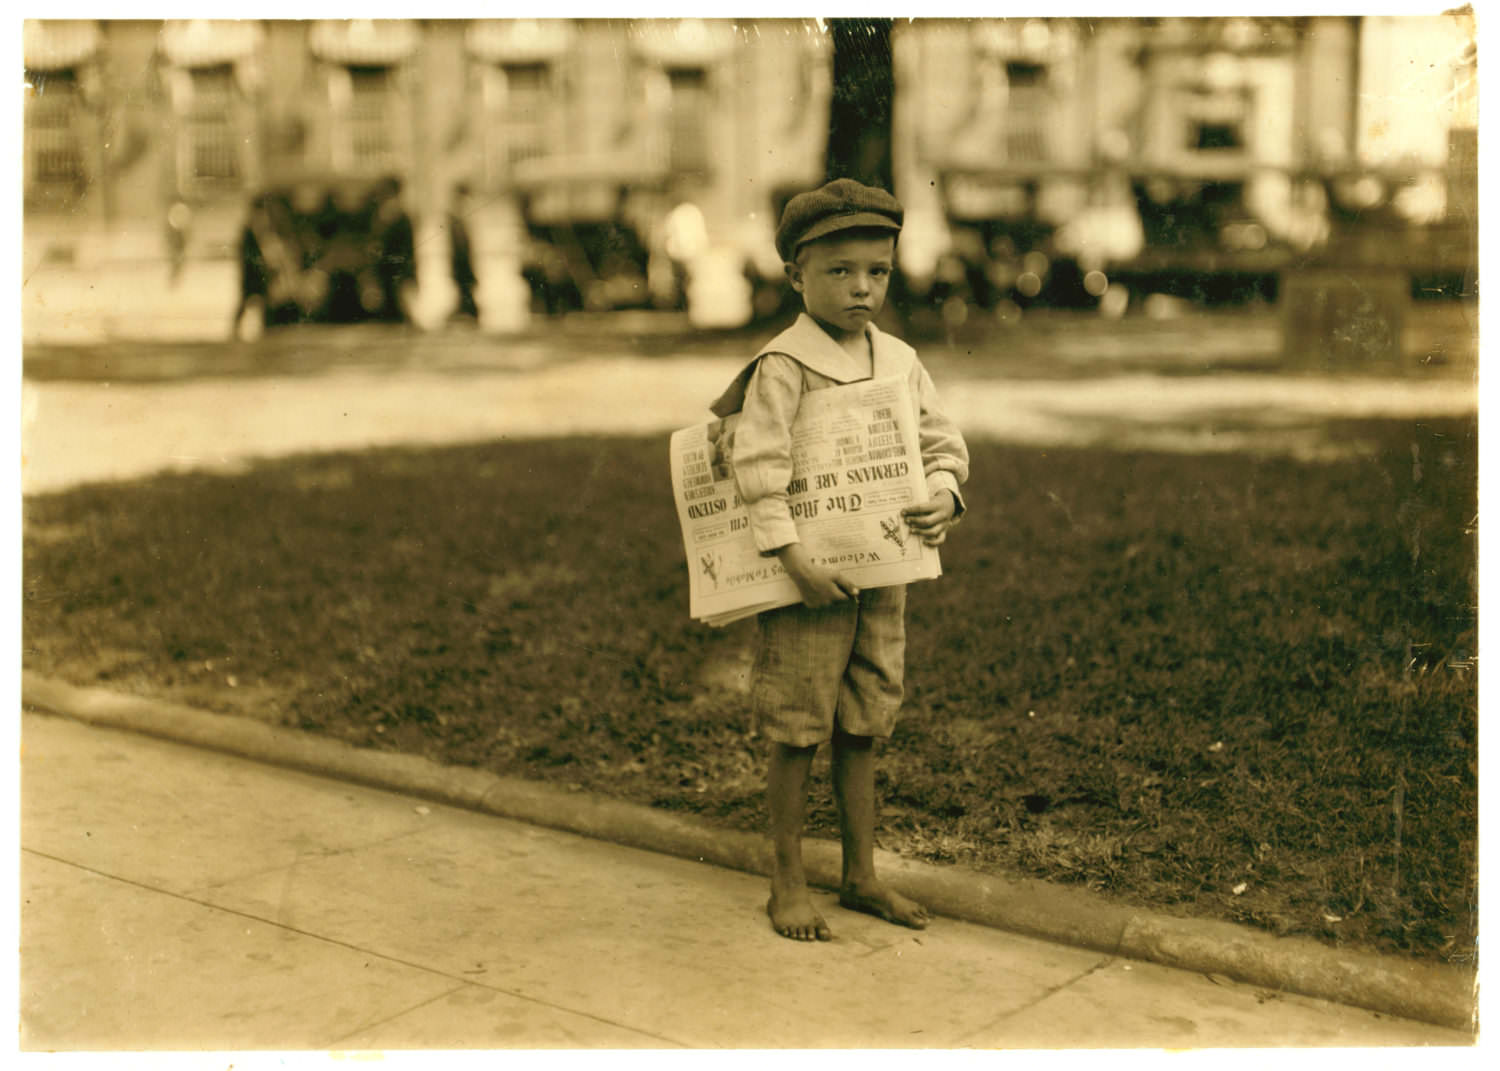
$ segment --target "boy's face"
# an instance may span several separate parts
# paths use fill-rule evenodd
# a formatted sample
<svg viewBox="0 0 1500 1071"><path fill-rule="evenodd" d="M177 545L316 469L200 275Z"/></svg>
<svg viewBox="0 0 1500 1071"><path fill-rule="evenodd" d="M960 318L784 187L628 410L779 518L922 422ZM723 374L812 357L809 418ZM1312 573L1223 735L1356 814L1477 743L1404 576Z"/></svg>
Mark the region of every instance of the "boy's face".
<svg viewBox="0 0 1500 1071"><path fill-rule="evenodd" d="M865 327L883 308L893 268L895 238L887 236L840 236L836 234L807 244L797 254L796 261L787 265L787 273L793 287L803 298L806 311L837 335L848 337L862 334Z"/></svg>

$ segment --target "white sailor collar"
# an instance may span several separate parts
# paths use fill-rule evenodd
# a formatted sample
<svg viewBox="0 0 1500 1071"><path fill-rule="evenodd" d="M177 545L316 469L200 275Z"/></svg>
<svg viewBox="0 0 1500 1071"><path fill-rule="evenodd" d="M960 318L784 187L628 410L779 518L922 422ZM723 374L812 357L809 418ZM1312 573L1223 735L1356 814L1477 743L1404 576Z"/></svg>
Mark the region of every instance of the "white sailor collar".
<svg viewBox="0 0 1500 1071"><path fill-rule="evenodd" d="M908 375L915 360L915 351L904 342L879 330L873 323L865 325L873 358L873 375L867 375L864 364L848 353L807 313L803 311L792 325L765 345L710 407L716 416L723 418L742 409L749 381L760 358L776 352L792 358L809 370L841 384L872 378Z"/></svg>

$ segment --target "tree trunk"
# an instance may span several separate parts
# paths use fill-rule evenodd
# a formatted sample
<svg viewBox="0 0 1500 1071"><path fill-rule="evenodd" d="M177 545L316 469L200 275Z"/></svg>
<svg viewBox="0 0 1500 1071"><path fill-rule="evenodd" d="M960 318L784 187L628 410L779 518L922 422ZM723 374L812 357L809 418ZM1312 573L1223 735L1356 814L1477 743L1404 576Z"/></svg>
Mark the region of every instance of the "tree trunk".
<svg viewBox="0 0 1500 1071"><path fill-rule="evenodd" d="M892 19L829 19L833 48L833 84L825 171L829 180L845 177L888 190L892 189L892 108L894 77L890 42Z"/></svg>

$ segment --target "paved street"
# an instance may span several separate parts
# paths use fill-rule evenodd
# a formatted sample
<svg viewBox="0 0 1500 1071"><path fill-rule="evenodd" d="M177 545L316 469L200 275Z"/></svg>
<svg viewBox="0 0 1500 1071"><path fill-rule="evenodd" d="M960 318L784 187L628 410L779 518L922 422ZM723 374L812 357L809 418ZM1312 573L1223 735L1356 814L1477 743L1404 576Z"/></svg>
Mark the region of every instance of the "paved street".
<svg viewBox="0 0 1500 1071"><path fill-rule="evenodd" d="M131 734L29 713L22 718L21 869L21 1042L24 1049L266 1049L816 1047L1018 1048L1447 1045L1467 1040L1449 1030L946 920L918 934L822 903L839 939L821 946L776 939L763 915L764 881L749 875L480 815Z"/></svg>
<svg viewBox="0 0 1500 1071"><path fill-rule="evenodd" d="M398 359L403 334L299 335L338 352L308 362L316 371L292 371L287 352L260 374L169 376L173 353L164 349L152 363L156 377L111 379L108 350L96 356L93 378L28 378L22 383L23 493L59 490L83 481L133 478L164 470L202 468L228 472L259 457L404 444L431 445L570 434L657 435L707 417L707 408L749 354L718 352L656 358L593 337L470 347L489 355L481 365L466 364L463 335L449 334L412 343L410 360ZM953 361L938 383L944 403L968 436L1047 447L1099 445L1173 451L1268 451L1308 458L1336 457L1361 445L1338 421L1375 416L1443 416L1474 412L1478 396L1472 379L1459 375L1401 378L1342 378L1257 372L1181 375L1121 368L1116 350L1150 346L1151 335L1133 331L1112 342L1094 333L1094 373L1065 375L1067 360L1055 363L1055 373L996 378L974 362ZM243 350L225 349L225 362L244 361Z"/></svg>

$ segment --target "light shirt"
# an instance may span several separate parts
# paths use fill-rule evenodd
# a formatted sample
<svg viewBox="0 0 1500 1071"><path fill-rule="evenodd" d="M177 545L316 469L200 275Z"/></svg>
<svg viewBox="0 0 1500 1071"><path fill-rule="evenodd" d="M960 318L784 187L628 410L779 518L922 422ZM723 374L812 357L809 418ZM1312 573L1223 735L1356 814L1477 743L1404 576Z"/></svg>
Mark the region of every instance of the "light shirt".
<svg viewBox="0 0 1500 1071"><path fill-rule="evenodd" d="M966 508L958 487L968 478L969 462L968 449L956 425L939 408L935 386L912 347L870 324L866 327L871 359L862 360L848 353L805 312L795 323L765 346L710 408L719 418L740 412L734 438L732 463L740 496L746 505L757 549L766 554L800 540L788 504L787 487L792 477L791 428L803 393L867 379L906 376L917 415L920 449L929 498L946 489L954 495L957 516Z"/></svg>

